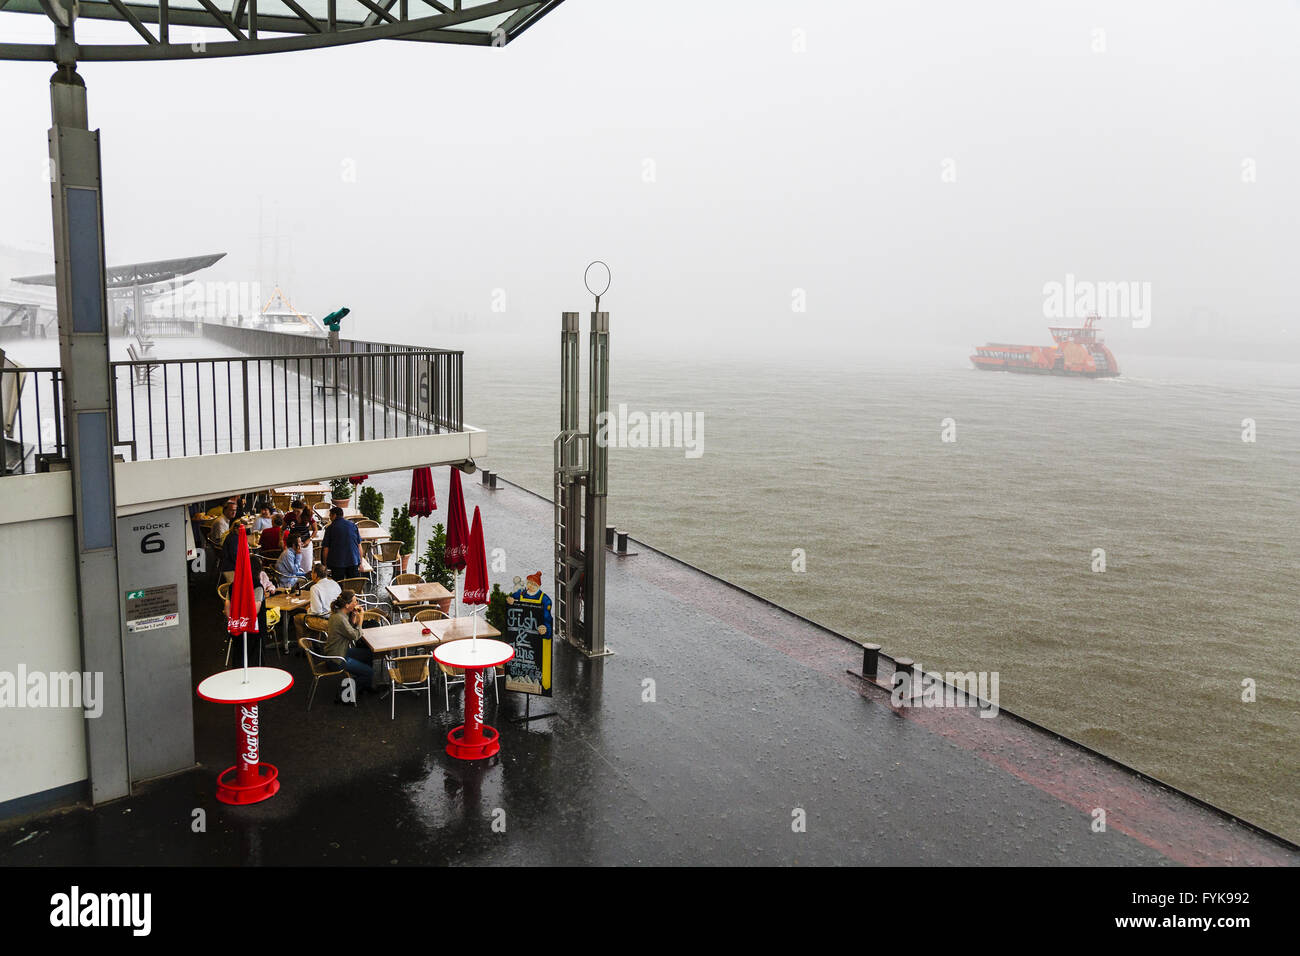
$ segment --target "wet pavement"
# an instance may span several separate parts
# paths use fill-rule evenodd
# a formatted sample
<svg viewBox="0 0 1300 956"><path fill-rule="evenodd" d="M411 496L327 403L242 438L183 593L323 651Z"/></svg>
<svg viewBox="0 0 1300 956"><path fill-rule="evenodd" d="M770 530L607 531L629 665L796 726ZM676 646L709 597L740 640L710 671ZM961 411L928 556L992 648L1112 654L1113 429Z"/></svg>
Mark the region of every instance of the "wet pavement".
<svg viewBox="0 0 1300 956"><path fill-rule="evenodd" d="M533 712L554 711L553 717L516 724L524 699L503 693L499 707L488 691L487 718L501 733L502 753L489 761L467 764L444 754L445 733L461 722L462 690L453 687L449 713L437 688L430 719L422 694L400 694L392 721L387 700L365 694L356 708L332 704L338 678L325 678L310 714L305 709L312 678L302 657L284 659L296 686L261 706L262 758L278 766L283 789L266 803L235 809L214 800L215 775L234 761L235 723L232 709L195 700L196 770L138 786L133 796L92 810L79 807L0 827L0 865L639 864L850 864L1297 865L1297 848L1006 714L984 719L970 708L892 708L889 692L848 673L862 666L858 645L636 542L634 557L609 557L607 642L615 655L591 662L564 644L556 647L554 699L533 701ZM491 575L499 584L540 568L550 592L552 511L549 502L507 484L491 492L474 480L465 482L467 507L482 506L488 550L505 548L509 572ZM212 584L204 580L192 586L194 682L222 668L224 629ZM1096 808L1105 810L1105 832L1095 830Z"/></svg>

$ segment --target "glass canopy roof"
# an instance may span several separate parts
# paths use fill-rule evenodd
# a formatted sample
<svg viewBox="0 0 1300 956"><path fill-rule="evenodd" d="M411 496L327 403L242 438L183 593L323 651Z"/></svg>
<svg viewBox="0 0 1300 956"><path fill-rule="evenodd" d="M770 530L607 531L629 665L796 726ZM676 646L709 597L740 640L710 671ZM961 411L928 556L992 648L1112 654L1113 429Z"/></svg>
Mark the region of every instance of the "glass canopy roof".
<svg viewBox="0 0 1300 956"><path fill-rule="evenodd" d="M128 23L138 36L138 43L80 45L77 58L83 61L199 58L297 50L386 38L503 47L560 4L563 0L80 0L78 19L110 20ZM54 44L7 43L0 27L0 59L54 60ZM0 11L44 15L40 0L0 0ZM173 26L207 28L222 31L209 42L197 43L188 29L183 38L171 36Z"/></svg>

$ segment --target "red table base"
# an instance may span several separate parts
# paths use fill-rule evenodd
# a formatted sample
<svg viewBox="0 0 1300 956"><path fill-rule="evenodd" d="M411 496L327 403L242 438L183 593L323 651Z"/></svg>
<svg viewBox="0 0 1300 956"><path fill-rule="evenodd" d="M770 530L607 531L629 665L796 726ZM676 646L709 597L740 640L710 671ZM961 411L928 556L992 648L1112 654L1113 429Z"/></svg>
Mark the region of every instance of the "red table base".
<svg viewBox="0 0 1300 956"><path fill-rule="evenodd" d="M460 725L448 733L446 751L450 756L466 760L486 759L500 752L499 736L495 728L488 725L481 725L481 737L478 741L466 740L466 725Z"/></svg>
<svg viewBox="0 0 1300 956"><path fill-rule="evenodd" d="M216 797L221 802L234 805L245 805L264 801L277 793L281 786L278 780L278 770L273 764L258 763L256 778L247 782L238 781L239 766L232 765L218 776ZM233 775L235 779L228 782L227 778Z"/></svg>

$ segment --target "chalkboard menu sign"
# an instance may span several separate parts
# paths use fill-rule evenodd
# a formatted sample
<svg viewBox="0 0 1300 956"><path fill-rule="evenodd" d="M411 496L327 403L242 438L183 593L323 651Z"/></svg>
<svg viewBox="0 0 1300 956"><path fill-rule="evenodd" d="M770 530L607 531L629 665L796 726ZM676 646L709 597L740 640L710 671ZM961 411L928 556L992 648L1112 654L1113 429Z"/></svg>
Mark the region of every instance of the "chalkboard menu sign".
<svg viewBox="0 0 1300 956"><path fill-rule="evenodd" d="M552 697L552 636L549 629L545 635L539 633L539 629L546 621L541 605L517 602L506 609L506 628L505 639L514 647L515 657L505 664L506 690L547 697Z"/></svg>

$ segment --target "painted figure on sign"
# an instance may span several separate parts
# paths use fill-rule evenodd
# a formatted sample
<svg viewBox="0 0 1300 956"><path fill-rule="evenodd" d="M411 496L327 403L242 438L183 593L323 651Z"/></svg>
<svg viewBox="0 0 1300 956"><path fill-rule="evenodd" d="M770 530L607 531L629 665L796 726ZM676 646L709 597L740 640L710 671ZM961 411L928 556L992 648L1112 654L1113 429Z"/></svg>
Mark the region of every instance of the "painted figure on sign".
<svg viewBox="0 0 1300 956"><path fill-rule="evenodd" d="M542 623L538 628L538 633L542 635L549 635L552 625L551 602L550 597L540 590L541 572L536 572L527 576L525 588L521 590L517 590L507 597L507 603L513 605L517 603L525 607L535 608L541 611Z"/></svg>

